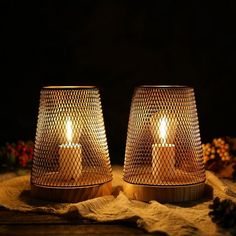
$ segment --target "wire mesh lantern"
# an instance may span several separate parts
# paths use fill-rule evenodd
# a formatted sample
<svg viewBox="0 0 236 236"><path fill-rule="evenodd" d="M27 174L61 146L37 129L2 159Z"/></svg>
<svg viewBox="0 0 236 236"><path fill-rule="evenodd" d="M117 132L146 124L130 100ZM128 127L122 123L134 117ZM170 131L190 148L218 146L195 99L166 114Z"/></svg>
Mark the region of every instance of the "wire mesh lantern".
<svg viewBox="0 0 236 236"><path fill-rule="evenodd" d="M31 183L32 195L36 197L55 201L66 202L76 202L104 195L109 195L111 192L111 186L112 176L104 124L102 111L99 91L96 87L90 86L50 86L45 87L41 90L39 111L33 160L31 179Z"/></svg>
<svg viewBox="0 0 236 236"><path fill-rule="evenodd" d="M124 191L129 198L145 201L156 200L162 202L178 202L197 199L201 197L204 191L205 179L205 173L198 120L194 92L193 88L182 86L140 86L135 90L132 102L129 121L126 147L124 173Z"/></svg>

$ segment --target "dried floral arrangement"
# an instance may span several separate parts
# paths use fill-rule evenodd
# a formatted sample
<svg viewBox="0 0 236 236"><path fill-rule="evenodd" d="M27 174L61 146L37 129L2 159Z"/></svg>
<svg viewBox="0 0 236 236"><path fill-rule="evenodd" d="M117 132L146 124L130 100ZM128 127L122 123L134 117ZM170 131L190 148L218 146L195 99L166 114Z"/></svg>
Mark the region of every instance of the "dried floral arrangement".
<svg viewBox="0 0 236 236"><path fill-rule="evenodd" d="M224 137L225 138L222 137L218 138L214 138L211 143L207 143L202 145L203 149L203 155L205 166L206 169L212 171L218 175L219 177L232 179L236 181L236 138Z"/></svg>
<svg viewBox="0 0 236 236"><path fill-rule="evenodd" d="M203 154L205 166L206 169L212 171L218 175L219 177L226 178L230 179L234 181L236 180L236 138L224 137L225 138L217 138L213 139L211 143L202 144L203 148ZM214 223L218 225L221 228L227 228L232 235L236 235L236 203L229 199L222 199L222 200L217 197L213 201L209 206L210 210L209 215Z"/></svg>
<svg viewBox="0 0 236 236"><path fill-rule="evenodd" d="M33 151L34 143L31 141L25 141L27 142L22 141L18 141L15 143L7 143L3 146L0 147L0 170L1 172L8 171L15 171L21 169L27 169L31 168L32 159L33 155Z"/></svg>

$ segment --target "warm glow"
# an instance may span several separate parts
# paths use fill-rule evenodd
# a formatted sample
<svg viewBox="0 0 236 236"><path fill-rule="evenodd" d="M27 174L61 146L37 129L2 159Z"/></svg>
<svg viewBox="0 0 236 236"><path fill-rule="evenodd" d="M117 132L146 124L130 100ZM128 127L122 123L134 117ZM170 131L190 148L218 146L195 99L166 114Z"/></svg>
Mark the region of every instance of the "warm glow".
<svg viewBox="0 0 236 236"><path fill-rule="evenodd" d="M156 144L173 144L174 142L176 131L176 127L177 121L172 115L172 117L169 115L164 115L157 113L155 113L151 116L150 121L150 127L153 137L155 145Z"/></svg>
<svg viewBox="0 0 236 236"><path fill-rule="evenodd" d="M67 142L70 144L72 141L73 134L72 127L72 122L70 118L71 117L68 117L66 123L66 134Z"/></svg>
<svg viewBox="0 0 236 236"><path fill-rule="evenodd" d="M168 122L167 118L165 117L164 117L160 119L159 124L159 134L160 138L162 141L162 143L166 143L167 136Z"/></svg>

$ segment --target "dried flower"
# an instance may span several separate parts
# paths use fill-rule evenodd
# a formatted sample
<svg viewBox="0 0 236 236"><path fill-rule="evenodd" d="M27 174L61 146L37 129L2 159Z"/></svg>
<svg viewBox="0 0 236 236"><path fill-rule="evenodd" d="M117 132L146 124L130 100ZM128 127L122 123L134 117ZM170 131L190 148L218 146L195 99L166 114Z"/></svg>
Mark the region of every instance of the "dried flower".
<svg viewBox="0 0 236 236"><path fill-rule="evenodd" d="M211 143L207 143L202 145L203 151L203 158L205 165L206 170L210 170L218 173L222 171L222 170L230 165L234 164L236 161L236 159L232 153L233 148L232 147L232 143L230 138L214 138ZM232 178L232 173L230 173L230 174Z"/></svg>
<svg viewBox="0 0 236 236"><path fill-rule="evenodd" d="M20 168L30 168L31 166L32 159L33 155L33 151L34 143L31 141L23 142L25 141L19 141L16 143L8 143L7 142L5 146L0 147L0 170L8 170Z"/></svg>

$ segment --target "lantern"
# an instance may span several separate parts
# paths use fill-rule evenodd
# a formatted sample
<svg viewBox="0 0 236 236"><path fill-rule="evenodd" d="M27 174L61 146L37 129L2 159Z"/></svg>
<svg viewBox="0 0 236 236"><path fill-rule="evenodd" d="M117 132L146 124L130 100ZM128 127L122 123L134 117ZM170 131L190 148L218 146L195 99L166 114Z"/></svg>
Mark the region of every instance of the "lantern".
<svg viewBox="0 0 236 236"><path fill-rule="evenodd" d="M32 196L55 201L66 202L76 202L100 196L111 194L111 186L112 176L102 111L99 90L93 86L51 86L45 87L41 90L39 111L34 152L31 177Z"/></svg>
<svg viewBox="0 0 236 236"><path fill-rule="evenodd" d="M202 151L198 120L194 92L193 88L182 86L141 86L135 89L133 97L130 114L128 129L125 158L124 173L124 191L129 198L145 201L156 200L163 202L178 202L197 199L201 197L204 191L205 174Z"/></svg>

